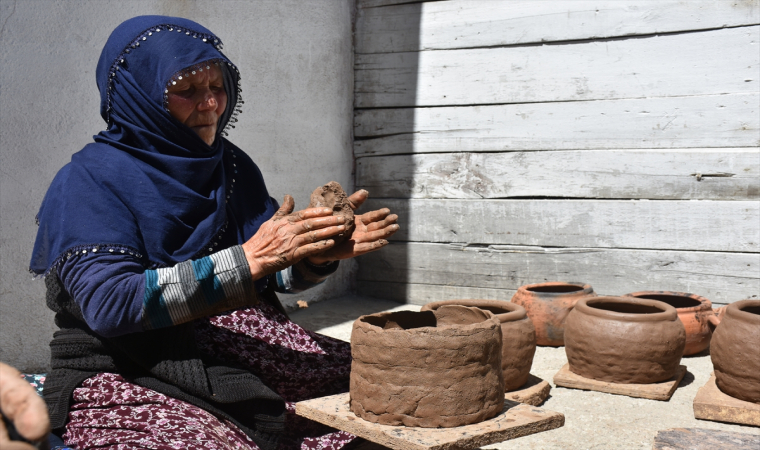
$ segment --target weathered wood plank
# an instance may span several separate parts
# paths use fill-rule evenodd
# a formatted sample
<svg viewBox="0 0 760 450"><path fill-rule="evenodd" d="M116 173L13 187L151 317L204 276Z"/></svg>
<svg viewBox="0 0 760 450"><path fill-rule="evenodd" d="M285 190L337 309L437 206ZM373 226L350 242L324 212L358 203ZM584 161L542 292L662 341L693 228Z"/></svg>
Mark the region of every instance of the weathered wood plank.
<svg viewBox="0 0 760 450"><path fill-rule="evenodd" d="M373 193L374 197L488 199L518 197L606 198L617 199L685 199L752 200L760 199L760 149L748 148L729 149L647 150L581 150L491 153L440 153L358 158L356 164L356 184Z"/></svg>
<svg viewBox="0 0 760 450"><path fill-rule="evenodd" d="M404 303L423 305L435 301L447 299L490 299L510 301L517 289L490 289L462 286L451 286L427 284L382 281L360 280L357 284L357 292L363 295L386 299Z"/></svg>
<svg viewBox="0 0 760 450"><path fill-rule="evenodd" d="M712 373L707 383L699 389L694 399L693 403L694 417L699 419L741 424L759 426L760 428L760 404L753 403L732 397L724 393L717 387L716 382L715 374ZM745 447L757 449L760 445L760 435L757 438L757 445L753 447Z"/></svg>
<svg viewBox="0 0 760 450"><path fill-rule="evenodd" d="M636 398L643 398L664 401L668 401L672 396L687 371L686 365L679 365L675 375L666 381L646 384L620 383L608 382L586 378L571 371L568 363L563 366L553 379L556 386L570 388L603 392L618 395L623 395Z"/></svg>
<svg viewBox="0 0 760 450"><path fill-rule="evenodd" d="M394 199L380 198L368 200L363 210L373 210L387 207L399 216L400 230L390 239L398 241L541 246L560 247L615 248L745 252L760 252L760 201L714 201L546 200L466 200Z"/></svg>
<svg viewBox="0 0 760 450"><path fill-rule="evenodd" d="M626 148L760 147L760 95L755 93L706 96L568 102L460 107L412 108L360 110L355 112L355 156L421 153L538 150Z"/></svg>
<svg viewBox="0 0 760 450"><path fill-rule="evenodd" d="M362 55L357 55L355 67L355 106L361 108L413 106L466 105L635 98L756 92L760 91L760 26L602 42L595 41L568 45L536 46Z"/></svg>
<svg viewBox="0 0 760 450"><path fill-rule="evenodd" d="M384 7L398 5L404 5L419 4L424 2L428 2L449 1L447 0L356 0L357 8L363 9L366 8L371 8Z"/></svg>
<svg viewBox="0 0 760 450"><path fill-rule="evenodd" d="M578 248L552 248L511 246L465 247L452 245L420 243L392 243L381 250L360 257L357 280L361 286L368 282L394 283L405 290L400 294L408 296L402 301L417 303L418 299L409 297L404 283L424 285L455 286L485 289L502 289L514 291L521 285L551 280L580 281L591 284L597 293L615 295L644 290L665 290L698 293L719 304L732 302L747 298L757 298L760 291L760 253L738 253Z"/></svg>
<svg viewBox="0 0 760 450"><path fill-rule="evenodd" d="M358 0L356 53L377 53L481 47L626 36L728 27L760 23L760 11L757 0L731 1L697 0L681 1L673 0L651 1L647 0L563 1L559 2L525 1L465 0L420 3L372 8L372 6L389 5L409 0Z"/></svg>

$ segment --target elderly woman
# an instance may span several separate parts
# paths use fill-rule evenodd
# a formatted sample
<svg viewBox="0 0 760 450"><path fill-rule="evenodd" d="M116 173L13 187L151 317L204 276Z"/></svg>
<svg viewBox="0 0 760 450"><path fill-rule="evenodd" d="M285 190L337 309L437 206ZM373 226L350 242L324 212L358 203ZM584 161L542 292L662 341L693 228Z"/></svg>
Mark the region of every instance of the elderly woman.
<svg viewBox="0 0 760 450"><path fill-rule="evenodd" d="M129 19L114 30L103 50L96 69L102 116L109 126L58 172L45 197L38 216L39 228L31 262L32 272L46 275L47 303L56 313L57 331L51 344L52 369L43 388L53 430L75 449L99 448L204 449L253 448L341 448L354 438L294 416L294 401L347 391L351 352L347 344L305 330L289 321L274 292L297 292L319 283L336 270L339 261L381 248L398 228L396 217L386 209L356 215L354 232L338 245L332 238L346 232L343 216L333 216L330 208L314 208L293 212L293 199L287 195L281 207L269 196L259 169L245 153L222 137L241 109L239 70L222 52L219 38L195 22L175 17L146 16ZM364 190L348 197L355 208L368 197Z"/></svg>

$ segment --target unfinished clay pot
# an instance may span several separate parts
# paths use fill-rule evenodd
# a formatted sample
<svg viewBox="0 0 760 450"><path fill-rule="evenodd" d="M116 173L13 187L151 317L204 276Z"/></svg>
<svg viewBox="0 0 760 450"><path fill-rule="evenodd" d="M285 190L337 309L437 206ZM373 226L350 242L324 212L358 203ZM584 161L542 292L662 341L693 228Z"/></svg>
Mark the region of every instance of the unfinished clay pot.
<svg viewBox="0 0 760 450"><path fill-rule="evenodd" d="M504 377L505 387L505 392L513 391L521 387L527 382L536 349L535 329L524 308L519 305L505 301L481 299L461 299L459 300L448 300L429 303L423 306L421 311L434 311L442 306L451 305L458 305L470 307L474 307L492 312L501 323L502 345L501 365Z"/></svg>
<svg viewBox="0 0 760 450"><path fill-rule="evenodd" d="M512 298L511 302L523 306L526 310L535 327L537 345L546 346L564 346L564 323L565 319L577 301L581 298L596 295L590 285L576 282L543 282L545 283L532 284L521 286Z"/></svg>
<svg viewBox="0 0 760 450"><path fill-rule="evenodd" d="M453 427L480 422L498 415L504 407L504 383L501 368L501 330L499 321L491 312L463 306L442 306L436 310L420 312L402 311L362 316L354 322L351 339L351 347L353 360L350 377L350 410L361 418L375 423L416 427Z"/></svg>
<svg viewBox="0 0 760 450"><path fill-rule="evenodd" d="M753 403L760 403L760 300L743 300L728 305L725 309L725 314L720 324L715 330L710 347L710 351L718 388L729 396Z"/></svg>
<svg viewBox="0 0 760 450"><path fill-rule="evenodd" d="M712 335L712 331L718 323L717 317L713 310L710 300L695 294L665 291L641 291L624 295L628 297L644 298L664 302L676 308L678 316L684 325L686 332L686 345L684 351L684 356L696 354L704 350L709 346Z"/></svg>
<svg viewBox="0 0 760 450"><path fill-rule="evenodd" d="M567 317L565 329L565 348L571 371L584 377L607 382L644 384L664 381L674 376L679 366L686 340L685 329L674 307L659 301L627 297L600 297L580 299Z"/></svg>
<svg viewBox="0 0 760 450"><path fill-rule="evenodd" d="M344 216L346 231L339 235L332 238L336 244L344 241L352 234L354 227L354 213L348 200L348 196L339 183L332 181L314 190L311 194L309 208L320 207L327 207L333 209L333 215Z"/></svg>

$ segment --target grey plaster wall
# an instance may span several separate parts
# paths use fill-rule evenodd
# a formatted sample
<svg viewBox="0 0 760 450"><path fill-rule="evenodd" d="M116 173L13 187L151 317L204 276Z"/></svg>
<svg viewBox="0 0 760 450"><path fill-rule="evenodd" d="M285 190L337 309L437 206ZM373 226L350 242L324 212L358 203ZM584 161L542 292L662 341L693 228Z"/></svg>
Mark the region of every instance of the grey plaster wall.
<svg viewBox="0 0 760 450"><path fill-rule="evenodd" d="M353 71L352 28L354 0L1 0L0 5L0 251L0 359L27 371L47 369L49 356L48 343L55 328L50 311L44 306L44 281L33 280L26 270L36 231L34 217L53 175L105 125L98 113L98 97L94 69L102 47L113 28L128 17L145 14L161 14L187 17L201 23L223 38L226 54L241 68L245 108L230 139L248 152L260 166L272 195L279 199L287 192L296 198L296 208L307 206L309 192L324 182L336 180L348 188L353 187L352 130ZM291 296L284 302L292 307L298 299L314 301L350 290L353 264L343 264L339 274L307 296Z"/></svg>

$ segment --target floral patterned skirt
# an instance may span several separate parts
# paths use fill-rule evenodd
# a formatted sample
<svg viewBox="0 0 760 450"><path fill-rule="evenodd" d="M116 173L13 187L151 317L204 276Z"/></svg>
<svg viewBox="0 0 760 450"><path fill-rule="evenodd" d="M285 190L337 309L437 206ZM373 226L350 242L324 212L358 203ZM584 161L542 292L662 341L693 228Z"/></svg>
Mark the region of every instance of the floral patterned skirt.
<svg viewBox="0 0 760 450"><path fill-rule="evenodd" d="M200 349L206 353L246 367L286 400L287 414L285 423L286 433L280 444L281 449L342 449L356 438L352 434L332 429L295 415L295 402L303 400L347 391L351 361L350 344L305 330L270 305L262 304L255 307L212 318L196 328L196 336ZM66 444L79 450L94 448L119 450L134 449L256 449L257 445L231 422L217 417L198 407L137 385L117 374L101 373L84 381L74 392L64 439Z"/></svg>

